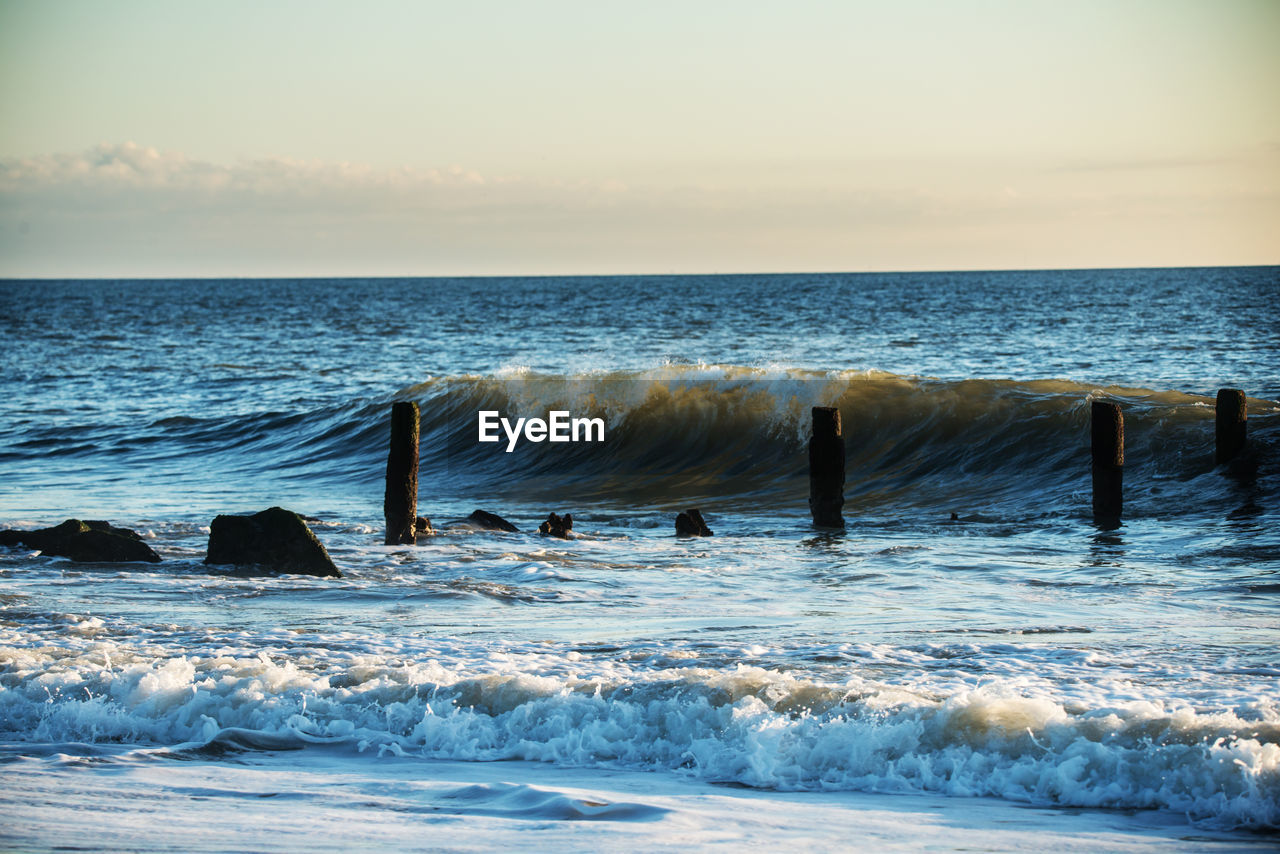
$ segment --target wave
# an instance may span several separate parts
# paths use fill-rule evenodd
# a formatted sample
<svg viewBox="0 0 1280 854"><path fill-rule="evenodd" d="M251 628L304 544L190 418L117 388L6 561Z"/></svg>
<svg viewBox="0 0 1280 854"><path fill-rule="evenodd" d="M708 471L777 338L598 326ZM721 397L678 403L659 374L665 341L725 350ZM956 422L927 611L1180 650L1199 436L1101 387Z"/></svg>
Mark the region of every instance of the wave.
<svg viewBox="0 0 1280 854"><path fill-rule="evenodd" d="M942 380L869 372L674 365L650 371L550 376L516 369L499 375L432 378L399 391L392 398L353 400L307 412L274 411L229 417L166 417L126 434L107 426L50 427L32 432L2 455L8 458L79 460L97 455L161 467L209 467L222 477L270 475L377 492L385 461L391 399L416 401L421 407L421 493L427 503L433 494L674 506L707 498L738 505L787 502L803 510L807 493L807 438L811 406L832 404L841 410L847 453L846 512L864 515L922 506L990 514L1075 512L1088 505L1090 402L1103 397L1121 402L1126 418L1128 515L1158 513L1195 491L1197 504L1241 502L1223 478L1203 478L1213 470L1213 400L1204 396L1140 388L1096 387L1071 381ZM477 412L491 409L509 418L544 417L553 409L605 420L605 441L597 443L521 443L508 454L505 442L477 442ZM1250 399L1250 435L1268 465L1280 426L1280 404Z"/></svg>
<svg viewBox="0 0 1280 854"><path fill-rule="evenodd" d="M26 743L122 743L184 751L303 748L319 743L412 756L485 761L519 759L573 766L627 768L679 773L701 780L780 790L846 790L1000 797L1021 802L1082 807L1173 810L1215 826L1265 829L1280 826L1280 724L1274 705L1207 712L1154 699L1089 708L993 682L984 687L940 696L856 677L844 683L823 682L748 666L725 672L693 667L589 678L508 672L474 673L432 660L421 663L364 655L317 670L307 661L220 653L207 657L137 658L116 647L113 657L98 649L74 657L39 649L8 652L6 690L0 693L0 730L5 740Z"/></svg>

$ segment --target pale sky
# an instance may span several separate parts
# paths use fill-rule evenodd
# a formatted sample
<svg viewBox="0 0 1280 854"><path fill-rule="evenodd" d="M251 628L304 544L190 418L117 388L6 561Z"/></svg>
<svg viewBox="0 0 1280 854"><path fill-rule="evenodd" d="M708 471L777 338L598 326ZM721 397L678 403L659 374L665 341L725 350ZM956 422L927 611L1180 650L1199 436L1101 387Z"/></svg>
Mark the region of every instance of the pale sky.
<svg viewBox="0 0 1280 854"><path fill-rule="evenodd" d="M0 0L0 276L450 275L830 271L1280 264L1280 3L1275 0L952 0L948 2L635 2L548 0L537 2L16 2Z"/></svg>

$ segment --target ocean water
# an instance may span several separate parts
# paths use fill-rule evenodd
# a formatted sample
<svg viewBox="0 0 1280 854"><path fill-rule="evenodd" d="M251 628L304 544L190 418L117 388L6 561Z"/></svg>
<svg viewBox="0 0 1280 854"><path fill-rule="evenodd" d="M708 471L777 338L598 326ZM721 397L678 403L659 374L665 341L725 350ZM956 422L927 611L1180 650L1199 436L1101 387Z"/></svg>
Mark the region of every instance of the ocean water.
<svg viewBox="0 0 1280 854"><path fill-rule="evenodd" d="M1280 268L606 278L0 282L0 528L39 528L72 517L107 520L143 532L162 564L77 564L20 547L0 550L0 842L25 849L227 850L725 848L731 847L1261 850L1275 845L1280 809ZM344 578L248 575L203 563L212 517L276 505L307 514ZM382 503L390 405L403 399L422 406L420 509L438 528L416 546L383 546ZM806 442L812 405L840 406L847 449L845 531L815 530L808 519ZM1095 399L1120 401L1126 417L1125 515L1119 529L1095 526L1090 514L1089 409ZM478 411L532 418L556 409L605 420L603 442L478 443ZM1214 393L1225 385L1248 393L1250 448L1238 465L1214 466ZM715 537L676 539L674 513L699 506ZM520 533L481 532L457 522L479 507L508 517ZM541 538L535 528L551 512L574 514L574 539Z"/></svg>

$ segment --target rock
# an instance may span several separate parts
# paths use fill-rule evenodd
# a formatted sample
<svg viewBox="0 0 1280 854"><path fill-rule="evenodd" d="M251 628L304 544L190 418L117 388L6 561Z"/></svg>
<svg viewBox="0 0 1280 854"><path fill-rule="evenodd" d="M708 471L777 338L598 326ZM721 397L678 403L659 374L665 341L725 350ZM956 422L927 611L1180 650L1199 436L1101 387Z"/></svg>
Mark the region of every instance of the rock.
<svg viewBox="0 0 1280 854"><path fill-rule="evenodd" d="M964 523L997 523L1003 520L999 519L1001 518L988 516L980 514L970 514L962 516L956 512L952 512L950 521Z"/></svg>
<svg viewBox="0 0 1280 854"><path fill-rule="evenodd" d="M483 510L476 509L467 519L468 522L488 530L497 530L509 532L518 532L517 528L506 520L501 517Z"/></svg>
<svg viewBox="0 0 1280 854"><path fill-rule="evenodd" d="M277 506L250 516L218 515L211 524L206 563L211 565L228 564L240 566L258 566L270 572L304 574L323 577L342 577L324 547L299 515Z"/></svg>
<svg viewBox="0 0 1280 854"><path fill-rule="evenodd" d="M415 522L415 537L435 535L435 531L429 519L418 515Z"/></svg>
<svg viewBox="0 0 1280 854"><path fill-rule="evenodd" d="M689 509L678 514L675 520L676 536L713 536L712 532L705 523L699 509Z"/></svg>
<svg viewBox="0 0 1280 854"><path fill-rule="evenodd" d="M573 520L571 514L566 514L562 517L558 516L554 513L551 513L546 521L539 526L539 534L554 536L564 539L569 539L569 533L572 529Z"/></svg>
<svg viewBox="0 0 1280 854"><path fill-rule="evenodd" d="M32 531L0 531L0 545L24 545L48 555L65 557L79 562L160 562L161 558L133 530L115 527L104 521L83 521L76 519L69 519L54 527Z"/></svg>

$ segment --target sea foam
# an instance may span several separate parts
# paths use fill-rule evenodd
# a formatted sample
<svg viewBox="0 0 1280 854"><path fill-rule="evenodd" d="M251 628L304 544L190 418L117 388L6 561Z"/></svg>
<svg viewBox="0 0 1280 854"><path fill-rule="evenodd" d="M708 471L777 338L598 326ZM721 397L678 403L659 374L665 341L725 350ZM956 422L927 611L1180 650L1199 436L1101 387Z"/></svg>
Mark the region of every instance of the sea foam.
<svg viewBox="0 0 1280 854"><path fill-rule="evenodd" d="M414 662L371 655L350 656L341 666L266 654L158 657L101 645L83 650L3 650L2 735L6 741L127 743L184 748L214 743L263 748L340 743L364 750L458 760L530 760L574 767L610 767L674 772L694 779L785 791L840 790L994 796L1027 803L1126 809L1163 807L1218 827L1274 828L1280 821L1280 718L1273 702L1242 711L1204 711L1154 700L1072 709L1050 696L1022 694L996 680L979 689L939 696L861 678L833 684L742 665L728 672L694 666L589 678L518 672L518 660L485 673L435 660Z"/></svg>

